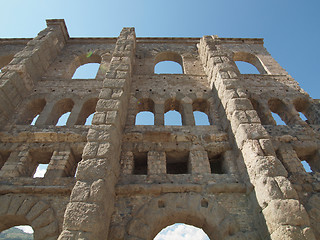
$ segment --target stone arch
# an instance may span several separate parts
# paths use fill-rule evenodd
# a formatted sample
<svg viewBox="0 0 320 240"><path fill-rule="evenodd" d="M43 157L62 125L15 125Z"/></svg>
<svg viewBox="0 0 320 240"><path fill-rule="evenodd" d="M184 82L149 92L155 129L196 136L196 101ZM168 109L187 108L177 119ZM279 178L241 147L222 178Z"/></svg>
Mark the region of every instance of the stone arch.
<svg viewBox="0 0 320 240"><path fill-rule="evenodd" d="M22 195L17 195L7 194L0 197L1 206L0 213L0 232L15 226L22 225L29 225L33 228L34 232L34 240L51 239L57 239L59 234L59 228L57 219L55 214L53 210L50 205L34 196Z"/></svg>
<svg viewBox="0 0 320 240"><path fill-rule="evenodd" d="M83 53L80 55L76 56L69 66L67 72L66 77L71 79L77 69L79 67L85 64L90 63L97 63L101 64L102 58L99 54L91 52L87 52L89 53Z"/></svg>
<svg viewBox="0 0 320 240"><path fill-rule="evenodd" d="M166 61L172 61L178 63L181 67L184 74L184 72L183 60L181 56L181 55L175 52L167 51L163 52L161 52L156 55L154 59L154 68L159 62Z"/></svg>
<svg viewBox="0 0 320 240"><path fill-rule="evenodd" d="M267 74L267 72L264 67L260 59L255 55L251 53L245 52L234 52L233 59L235 61L241 61L249 63L256 67L256 68L260 73L261 74Z"/></svg>
<svg viewBox="0 0 320 240"><path fill-rule="evenodd" d="M86 120L88 117L90 115L95 112L96 105L98 101L98 98L91 98L87 100L83 103L83 104L81 109L77 120L75 124L77 125L81 125L85 124Z"/></svg>
<svg viewBox="0 0 320 240"><path fill-rule="evenodd" d="M36 98L30 101L25 107L25 108L23 112L19 117L18 121L16 122L19 124L30 124L34 118L35 117L42 112L46 104L46 101L44 97L40 98Z"/></svg>
<svg viewBox="0 0 320 240"><path fill-rule="evenodd" d="M231 236L237 235L238 239L245 239L239 231L239 225L225 209L220 205L218 203L215 197L205 197L199 194L191 193L169 193L153 199L141 207L133 217L126 227L126 235L123 239L129 239L152 240L164 227L178 222L192 225L203 229L206 234L212 239L226 239Z"/></svg>
<svg viewBox="0 0 320 240"><path fill-rule="evenodd" d="M47 125L56 125L59 119L64 113L71 112L74 105L74 101L70 98L65 98L57 101L52 109L52 110L47 119L46 122Z"/></svg>

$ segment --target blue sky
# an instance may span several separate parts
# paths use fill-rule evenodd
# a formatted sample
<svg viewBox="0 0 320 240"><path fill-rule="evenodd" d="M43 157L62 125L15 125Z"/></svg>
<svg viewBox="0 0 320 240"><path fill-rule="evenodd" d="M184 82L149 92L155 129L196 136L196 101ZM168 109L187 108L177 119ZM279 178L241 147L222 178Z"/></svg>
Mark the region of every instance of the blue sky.
<svg viewBox="0 0 320 240"><path fill-rule="evenodd" d="M201 37L205 35L217 35L221 37L265 38L265 46L271 54L300 84L313 98L320 98L318 73L320 50L318 44L320 37L320 30L319 26L320 20L320 1L274 0L265 1L247 0L200 0L196 1L180 0L167 0L157 1L149 0L123 1L107 0L101 1L93 0L89 1L79 0L57 0L53 1L39 0L14 0L6 1L2 0L1 4L0 25L0 38L27 37L31 38L36 36L38 32L45 28L45 19L60 18L65 19L70 37L117 37L123 27L135 27L137 37Z"/></svg>

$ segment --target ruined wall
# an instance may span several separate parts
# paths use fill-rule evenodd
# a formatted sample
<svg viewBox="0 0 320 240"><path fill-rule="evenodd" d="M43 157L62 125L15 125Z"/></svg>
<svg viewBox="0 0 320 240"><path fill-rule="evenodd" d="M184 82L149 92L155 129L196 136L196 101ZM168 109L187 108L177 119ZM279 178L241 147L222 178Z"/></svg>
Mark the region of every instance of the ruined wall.
<svg viewBox="0 0 320 240"><path fill-rule="evenodd" d="M263 39L241 39L206 36L202 38L136 38L134 28L124 28L118 38L70 38L62 20L47 20L48 27L33 39L0 39L1 90L0 97L1 123L0 142L0 231L22 224L33 226L35 239L153 239L162 228L180 221L202 228L211 239L319 239L319 178L319 104L300 88L298 84L270 55L263 46ZM95 79L72 79L77 68L87 63L100 63ZM161 61L173 61L181 65L183 74L154 74L154 66ZM241 74L234 61L243 61L253 64L261 74ZM182 126L169 126L165 124L165 113L176 110L181 116ZM154 125L136 125L136 116L146 110L154 115ZM195 124L194 110L208 115L209 125L201 126ZM32 178L38 164L49 164L44 178ZM60 116L70 111L66 126L55 126ZM278 114L287 125L279 126L273 118L271 112ZM300 163L306 160L314 172L308 174ZM92 112L94 116L91 125L83 125ZM309 119L303 122L298 113L302 113ZM37 115L36 123L30 125Z"/></svg>

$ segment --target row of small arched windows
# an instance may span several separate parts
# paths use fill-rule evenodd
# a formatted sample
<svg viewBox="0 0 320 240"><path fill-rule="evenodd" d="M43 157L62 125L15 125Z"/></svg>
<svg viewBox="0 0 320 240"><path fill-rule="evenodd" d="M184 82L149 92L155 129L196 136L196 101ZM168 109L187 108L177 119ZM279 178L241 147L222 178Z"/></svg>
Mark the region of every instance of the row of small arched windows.
<svg viewBox="0 0 320 240"><path fill-rule="evenodd" d="M91 125L91 121L93 116L98 99L94 98L90 99L83 103L79 112L75 111L71 119L70 118L75 105L74 101L70 98L63 99L59 100L53 105L49 104L47 111L43 111L47 105L45 98L40 98L32 101L27 105L17 121L17 124L36 125L55 125L59 126L68 125Z"/></svg>

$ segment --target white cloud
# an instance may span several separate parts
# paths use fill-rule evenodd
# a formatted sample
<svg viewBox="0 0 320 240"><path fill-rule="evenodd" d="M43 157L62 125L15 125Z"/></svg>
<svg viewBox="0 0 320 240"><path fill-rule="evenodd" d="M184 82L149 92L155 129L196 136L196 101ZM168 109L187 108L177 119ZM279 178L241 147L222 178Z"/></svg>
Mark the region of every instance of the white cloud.
<svg viewBox="0 0 320 240"><path fill-rule="evenodd" d="M207 235L206 235L202 229L192 226L184 224L179 223L167 227L165 228L160 232L158 234L154 239L155 240L210 240Z"/></svg>
<svg viewBox="0 0 320 240"><path fill-rule="evenodd" d="M34 232L31 226L23 225L21 226L16 226L16 228L21 229L23 231L27 233L33 233Z"/></svg>

